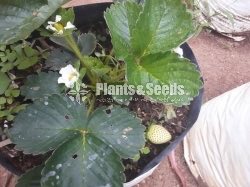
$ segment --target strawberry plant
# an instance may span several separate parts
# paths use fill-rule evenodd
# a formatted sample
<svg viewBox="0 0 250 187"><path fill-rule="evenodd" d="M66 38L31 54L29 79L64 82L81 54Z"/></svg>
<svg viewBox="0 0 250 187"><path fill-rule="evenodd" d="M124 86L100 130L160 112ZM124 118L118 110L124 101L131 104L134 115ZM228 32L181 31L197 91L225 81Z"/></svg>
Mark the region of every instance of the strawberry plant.
<svg viewBox="0 0 250 187"><path fill-rule="evenodd" d="M149 101L178 106L189 105L202 87L202 82L196 66L180 54L176 53L181 45L195 33L196 27L193 22L192 17L180 0L147 0L143 3L131 1L116 2L107 9L104 15L110 33L113 50L104 49L98 42L98 40L93 33L81 33L73 23L75 18L73 9L57 9L67 0L36 0L31 2L15 0L9 1L1 0L0 9L4 19L0 19L0 44L7 45L11 44L17 46L20 40L29 40L32 32L40 33L39 40L43 47L53 43L52 47L48 47L43 50L39 44L36 50L33 46L12 48L15 54L21 51L23 56L15 55L11 62L19 62L7 70L0 73L0 94L4 94L10 84L8 73L31 68L40 63L35 72L30 73L20 85L20 92L24 101L30 104L25 109L18 113L9 132L10 139L16 145L15 149L20 150L27 154L37 155L52 152L49 157L41 166L34 168L21 177L17 185L18 187L37 186L71 186L76 187L80 186L89 187L96 186L117 187L122 186L125 179L122 159L132 159L136 161L140 159L140 154L150 154L150 148L145 145L146 140L156 144L166 143L173 137L163 126L152 124L145 133L145 127L139 118L125 107L134 95L141 95ZM113 106L102 105L96 101L100 95L113 98ZM128 91L129 95L123 90L122 94L115 91L116 85ZM42 55L45 50L47 55ZM0 100L5 104L5 99ZM26 62L21 58L25 58Z"/></svg>

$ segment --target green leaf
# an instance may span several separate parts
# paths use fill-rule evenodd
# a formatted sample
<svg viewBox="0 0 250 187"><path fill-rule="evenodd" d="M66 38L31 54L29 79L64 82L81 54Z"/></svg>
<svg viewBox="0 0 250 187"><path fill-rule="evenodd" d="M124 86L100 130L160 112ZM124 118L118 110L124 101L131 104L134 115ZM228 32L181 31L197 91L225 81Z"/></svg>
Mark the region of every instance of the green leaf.
<svg viewBox="0 0 250 187"><path fill-rule="evenodd" d="M20 40L28 38L32 32L41 26L60 6L64 4L68 0L34 0L30 1L16 0L0 0L0 13L1 11L0 20L0 44L11 44Z"/></svg>
<svg viewBox="0 0 250 187"><path fill-rule="evenodd" d="M58 12L56 12L57 15L61 15L62 18L61 23L64 25L66 25L68 21L69 22L74 23L75 17L74 9L72 8L66 9L64 8L60 8Z"/></svg>
<svg viewBox="0 0 250 187"><path fill-rule="evenodd" d="M61 139L60 133L67 135L72 136L84 135L84 131L88 131L90 136L95 136L112 147L121 157L126 158L134 156L143 145L144 143L144 127L140 123L139 119L136 118L125 109L119 107L106 111L106 108L98 108L88 119L87 112L84 106L72 101L68 98L55 95L47 98L36 100L33 105L28 106L26 110L20 113L16 119L15 126L12 130L12 137L13 141L18 143L17 148L20 148L26 152L35 154L44 153L56 145L59 146L60 142L55 136ZM23 134L22 128L26 128L26 125L30 127L27 130L31 132ZM21 139L25 137L25 140Z"/></svg>
<svg viewBox="0 0 250 187"><path fill-rule="evenodd" d="M40 36L47 38L48 37L50 37L54 34L52 33L48 30L45 28L41 27L36 30L39 32Z"/></svg>
<svg viewBox="0 0 250 187"><path fill-rule="evenodd" d="M0 52L0 57L5 57L5 53L4 52Z"/></svg>
<svg viewBox="0 0 250 187"><path fill-rule="evenodd" d="M132 158L144 145L144 128L136 118L125 109L118 107L108 110L105 108L100 108L95 111L88 118L86 108L78 103L72 101L68 98L54 95L46 99L37 100L25 110L19 113L16 118L13 127L10 131L10 137L12 142L16 144L16 148L22 150L26 153L31 153L35 154L44 153L50 150L56 149L51 157L47 162L42 174L42 186L51 186L53 182L57 187L65 186L104 186L109 184L111 186L123 186L123 167L120 158Z"/></svg>
<svg viewBox="0 0 250 187"><path fill-rule="evenodd" d="M27 99L31 99L33 100L45 97L47 97L54 94L59 94L61 93L59 84L58 83L59 74L55 72L51 72L45 73L46 72L42 72L36 75L32 75L28 76L26 82L25 80L24 86L21 87L21 94Z"/></svg>
<svg viewBox="0 0 250 187"><path fill-rule="evenodd" d="M14 90L11 90L11 95L14 97L18 97L20 94L20 90L16 89L12 89Z"/></svg>
<svg viewBox="0 0 250 187"><path fill-rule="evenodd" d="M2 68L1 67L1 72L5 72L4 73L8 72L14 68L14 64L10 62L8 62L0 65Z"/></svg>
<svg viewBox="0 0 250 187"><path fill-rule="evenodd" d="M0 73L0 95L4 94L4 93L7 89L11 81L7 75L5 73L1 72Z"/></svg>
<svg viewBox="0 0 250 187"><path fill-rule="evenodd" d="M79 74L80 74L79 79L82 80L86 74L87 70L87 69L83 67L82 69L81 67Z"/></svg>
<svg viewBox="0 0 250 187"><path fill-rule="evenodd" d="M109 66L105 66L107 67L102 67L98 68L100 67L96 68L94 68L96 67L92 68L92 71L91 69L92 73L93 73L99 77L102 77L108 73L111 69Z"/></svg>
<svg viewBox="0 0 250 187"><path fill-rule="evenodd" d="M87 135L86 137L76 137L69 141L63 144L60 148L56 150L52 156L46 163L46 165L42 173L42 187L53 186L59 187L64 186L87 186L85 187L109 186L122 187L124 180L123 171L123 167L119 156L111 148L96 137Z"/></svg>
<svg viewBox="0 0 250 187"><path fill-rule="evenodd" d="M9 111L7 110L1 111L0 109L0 118L4 117L9 115Z"/></svg>
<svg viewBox="0 0 250 187"><path fill-rule="evenodd" d="M8 99L7 97L7 102L8 104L12 104L14 99L15 98L10 97Z"/></svg>
<svg viewBox="0 0 250 187"><path fill-rule="evenodd" d="M16 60L17 56L16 52L14 51L12 52L6 52L6 56L8 60L8 61L13 62Z"/></svg>
<svg viewBox="0 0 250 187"><path fill-rule="evenodd" d="M105 14L106 21L110 30L111 35L116 57L123 60L127 56L133 54L138 57L144 56L152 53L165 52L177 47L190 37L194 32L193 22L191 14L186 11L185 6L180 0L172 1L174 0L164 0L160 1L152 0L146 0L143 9L137 3L129 1L122 3L117 3L110 8Z"/></svg>
<svg viewBox="0 0 250 187"><path fill-rule="evenodd" d="M11 96L11 92L12 88L8 88L4 93L4 94L6 97L10 97Z"/></svg>
<svg viewBox="0 0 250 187"><path fill-rule="evenodd" d="M69 98L65 98L55 95L50 97L37 100L33 104L28 106L25 110L19 113L16 118L14 126L16 126L10 130L12 140L17 144L16 148L22 150L26 153L31 153L36 154L45 153L58 147L63 143L71 139L79 134L78 130L74 131L73 129L79 129L84 123L86 126L86 120L87 120L85 107L73 102ZM26 129L25 131L22 129Z"/></svg>
<svg viewBox="0 0 250 187"><path fill-rule="evenodd" d="M12 111L14 113L18 113L23 110L29 105L27 104L21 104L23 105L19 105L13 108Z"/></svg>
<svg viewBox="0 0 250 187"><path fill-rule="evenodd" d="M145 155L150 153L150 148L149 147L145 147L143 148L139 151L143 154L145 154Z"/></svg>
<svg viewBox="0 0 250 187"><path fill-rule="evenodd" d="M9 59L5 56L4 56L0 58L2 62L5 62Z"/></svg>
<svg viewBox="0 0 250 187"><path fill-rule="evenodd" d="M198 95L199 91L202 86L202 82L200 79L200 74L195 65L191 63L188 59L180 59L177 54L169 52L165 52L167 53L162 53L150 55L143 57L139 62L132 57L126 59L127 67L127 78L129 83L136 86L143 85L144 87L144 94L154 100L165 103L177 105L189 105L193 98ZM152 92L153 89L160 86L164 86L164 85L168 86L168 90L164 91L164 93L160 92L159 95L156 90L156 92ZM150 83L151 85L147 84Z"/></svg>
<svg viewBox="0 0 250 187"><path fill-rule="evenodd" d="M24 49L25 54L27 57L31 57L39 55L39 52L31 47L29 46L25 46Z"/></svg>
<svg viewBox="0 0 250 187"><path fill-rule="evenodd" d="M41 165L41 166L36 167L30 170L19 178L17 182L16 187L41 187L40 181L41 179L41 173L44 166L45 165Z"/></svg>
<svg viewBox="0 0 250 187"><path fill-rule="evenodd" d="M109 28L112 39L112 43L114 48L116 57L120 59L124 60L127 55L130 54L131 48L132 48L131 43L132 32L134 29L139 15L142 9L142 6L134 2L128 1L124 3L118 3L114 4L106 11L105 16L106 21Z"/></svg>
<svg viewBox="0 0 250 187"><path fill-rule="evenodd" d="M89 122L89 128L93 133L97 133L96 136L104 142L109 145L123 158L132 158L138 151L144 143L144 127L140 125L139 119L134 118L132 114L125 109L116 107L110 110L110 115L109 111L105 111L104 108L100 108L95 111L91 118Z"/></svg>
<svg viewBox="0 0 250 187"><path fill-rule="evenodd" d="M7 116L7 121L13 121L15 117L14 115L10 114Z"/></svg>
<svg viewBox="0 0 250 187"><path fill-rule="evenodd" d="M2 105L6 103L7 101L5 97L0 97L0 105Z"/></svg>
<svg viewBox="0 0 250 187"><path fill-rule="evenodd" d="M6 49L6 45L0 45L0 51L5 51Z"/></svg>
<svg viewBox="0 0 250 187"><path fill-rule="evenodd" d="M45 63L45 67L50 69L51 70L55 71L59 70L64 67L70 64L74 64L72 63L77 59L74 56L74 55L67 51L60 49L57 49L53 50L48 58Z"/></svg>
<svg viewBox="0 0 250 187"><path fill-rule="evenodd" d="M10 45L12 50L16 52L19 58L20 57L25 56L23 48L29 44L26 44L25 46L22 44L13 45L15 44L11 45Z"/></svg>
<svg viewBox="0 0 250 187"><path fill-rule="evenodd" d="M66 41L64 37L58 36L51 36L50 39L51 41L60 46L61 46L71 52L73 52L71 48L67 42Z"/></svg>
<svg viewBox="0 0 250 187"><path fill-rule="evenodd" d="M80 48L81 53L85 55L91 55L95 49L97 44L96 38L94 34L90 33L82 34L79 35L78 33L74 32L73 34L73 38L74 38L76 43L77 43L79 48ZM65 39L65 38L58 36L53 36L49 39L58 45L63 47L68 50L72 52L72 50L71 48Z"/></svg>
<svg viewBox="0 0 250 187"><path fill-rule="evenodd" d="M28 68L36 64L36 62L37 64L39 59L38 56L34 56L29 58L24 57L17 60L18 62L18 66L16 67L20 70L23 70Z"/></svg>
<svg viewBox="0 0 250 187"><path fill-rule="evenodd" d="M102 61L98 58L97 58L90 56L84 56L83 58L85 62L86 63L90 65L92 67L91 72L98 76L98 77L102 77L106 74L111 70L111 67L107 65L104 65Z"/></svg>
<svg viewBox="0 0 250 187"><path fill-rule="evenodd" d="M149 54L161 52L165 52L177 47L190 37L194 32L194 28L191 14L187 12L185 6L181 0L163 0L159 1L153 0L146 0L145 2L143 11L140 15L133 33L132 38L132 47L136 56L143 56Z"/></svg>
<svg viewBox="0 0 250 187"><path fill-rule="evenodd" d="M85 33L87 34L82 34L78 37L78 41L77 42L82 54L87 55L91 55L95 49L97 44L96 38L94 34L90 33Z"/></svg>
<svg viewBox="0 0 250 187"><path fill-rule="evenodd" d="M137 162L140 158L141 157L139 153L136 155L134 155L136 156L132 158L133 162Z"/></svg>

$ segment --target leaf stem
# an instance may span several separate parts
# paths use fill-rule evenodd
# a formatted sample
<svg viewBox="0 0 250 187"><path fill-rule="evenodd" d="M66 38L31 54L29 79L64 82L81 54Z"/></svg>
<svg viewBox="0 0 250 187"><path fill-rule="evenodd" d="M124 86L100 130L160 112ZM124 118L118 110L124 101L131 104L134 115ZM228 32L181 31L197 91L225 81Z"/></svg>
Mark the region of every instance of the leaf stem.
<svg viewBox="0 0 250 187"><path fill-rule="evenodd" d="M92 99L91 99L89 107L87 113L88 116L91 114L94 109L95 104L96 100L96 98L94 95Z"/></svg>
<svg viewBox="0 0 250 187"><path fill-rule="evenodd" d="M97 84L96 83L96 79L91 72L92 66L92 65L85 61L84 57L78 47L78 46L75 41L71 33L70 35L66 35L65 38L66 41L69 45L75 54L79 59L83 65L85 68L86 66L87 71L86 73L92 84L93 85Z"/></svg>

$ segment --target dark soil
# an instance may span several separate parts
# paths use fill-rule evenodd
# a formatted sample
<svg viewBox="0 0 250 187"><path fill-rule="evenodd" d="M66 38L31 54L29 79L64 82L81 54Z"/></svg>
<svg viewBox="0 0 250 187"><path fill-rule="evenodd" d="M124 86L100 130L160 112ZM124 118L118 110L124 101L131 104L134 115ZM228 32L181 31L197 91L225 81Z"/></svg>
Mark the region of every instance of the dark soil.
<svg viewBox="0 0 250 187"><path fill-rule="evenodd" d="M146 143L146 147L150 147L150 153L145 155L146 154L141 154L140 159L137 163L130 159L123 161L126 169L125 172L127 182L132 180L139 175L146 165L151 161L161 152L177 137L186 129L185 125L188 112L188 107L184 107L174 108L176 114L176 118L171 119L169 120L165 118L166 114L165 105L158 103L154 103L148 100L146 100L142 97L138 97L129 103L129 109L135 113L142 121L142 124L148 127L152 123L160 124L164 127L170 132L172 136L172 140L166 144L156 145L149 142Z"/></svg>
<svg viewBox="0 0 250 187"><path fill-rule="evenodd" d="M14 149L14 145L9 145L0 149L1 154L3 154L9 160L10 160L13 165L18 171L19 174L19 172L23 172L23 173L32 168L35 166L41 165L46 158L48 158L48 154L44 155L32 156L34 155L26 155L21 152Z"/></svg>

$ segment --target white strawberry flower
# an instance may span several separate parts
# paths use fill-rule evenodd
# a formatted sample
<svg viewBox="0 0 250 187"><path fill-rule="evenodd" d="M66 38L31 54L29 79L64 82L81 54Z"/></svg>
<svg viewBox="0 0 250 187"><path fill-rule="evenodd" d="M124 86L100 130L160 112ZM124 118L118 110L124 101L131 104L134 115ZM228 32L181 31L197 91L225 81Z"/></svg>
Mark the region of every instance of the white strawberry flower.
<svg viewBox="0 0 250 187"><path fill-rule="evenodd" d="M63 34L65 30L73 29L77 28L69 21L67 23L65 27L61 22L62 18L60 15L56 15L55 21L48 21L48 27L47 25L46 29L51 30L60 35L62 35Z"/></svg>
<svg viewBox="0 0 250 187"><path fill-rule="evenodd" d="M59 73L61 74L61 77L59 77L58 82L60 84L65 84L65 86L69 88L73 88L75 83L78 81L79 77L79 72L71 65L67 65L67 66L61 69Z"/></svg>
<svg viewBox="0 0 250 187"><path fill-rule="evenodd" d="M64 28L65 30L70 29L75 29L75 27L72 23L68 21L65 27Z"/></svg>
<svg viewBox="0 0 250 187"><path fill-rule="evenodd" d="M183 50L181 47L176 47L178 48L173 49L174 52L178 54L182 59L183 57L183 53L184 55Z"/></svg>

